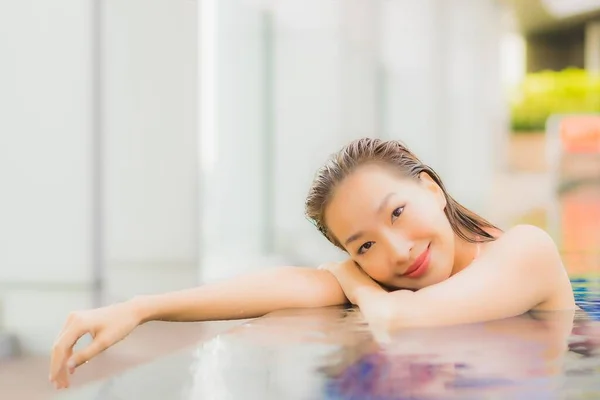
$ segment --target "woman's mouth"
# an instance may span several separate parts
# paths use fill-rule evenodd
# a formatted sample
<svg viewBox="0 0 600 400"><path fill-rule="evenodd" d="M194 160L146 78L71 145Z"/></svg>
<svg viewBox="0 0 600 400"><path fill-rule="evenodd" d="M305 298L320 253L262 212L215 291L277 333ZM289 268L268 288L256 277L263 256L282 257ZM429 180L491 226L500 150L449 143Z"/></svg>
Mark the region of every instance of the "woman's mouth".
<svg viewBox="0 0 600 400"><path fill-rule="evenodd" d="M403 275L404 276L410 278L419 278L427 272L429 266L430 256L430 248L431 242L427 247Z"/></svg>

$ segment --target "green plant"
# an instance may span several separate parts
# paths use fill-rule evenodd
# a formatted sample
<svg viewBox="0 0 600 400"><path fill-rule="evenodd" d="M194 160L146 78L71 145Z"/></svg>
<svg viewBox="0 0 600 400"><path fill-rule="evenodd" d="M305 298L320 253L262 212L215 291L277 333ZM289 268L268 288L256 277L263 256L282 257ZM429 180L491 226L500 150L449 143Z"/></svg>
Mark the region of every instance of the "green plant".
<svg viewBox="0 0 600 400"><path fill-rule="evenodd" d="M579 113L600 112L600 75L595 75L580 69L570 68L562 71L546 71L527 74L511 100L511 127L514 132L518 133L536 131L544 131L547 118L552 114L563 113Z"/></svg>

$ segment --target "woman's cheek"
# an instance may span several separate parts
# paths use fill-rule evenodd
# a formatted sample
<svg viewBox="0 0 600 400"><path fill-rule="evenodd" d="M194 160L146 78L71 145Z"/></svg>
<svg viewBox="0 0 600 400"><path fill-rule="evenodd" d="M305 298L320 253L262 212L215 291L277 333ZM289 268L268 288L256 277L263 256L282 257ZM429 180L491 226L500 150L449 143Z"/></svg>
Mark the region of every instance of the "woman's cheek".
<svg viewBox="0 0 600 400"><path fill-rule="evenodd" d="M413 214L407 217L405 227L411 234L415 239L424 237L435 231L435 227L438 223L437 220L438 220L437 216L433 213L428 213L415 210Z"/></svg>
<svg viewBox="0 0 600 400"><path fill-rule="evenodd" d="M375 257L370 257L367 263L366 261L364 264L363 270L371 277L375 280L381 282L385 282L389 280L390 276L389 269L384 259L378 259Z"/></svg>
<svg viewBox="0 0 600 400"><path fill-rule="evenodd" d="M444 229L448 222L447 218L443 210L433 210L422 220L422 226L427 229L427 233L431 235L436 233Z"/></svg>

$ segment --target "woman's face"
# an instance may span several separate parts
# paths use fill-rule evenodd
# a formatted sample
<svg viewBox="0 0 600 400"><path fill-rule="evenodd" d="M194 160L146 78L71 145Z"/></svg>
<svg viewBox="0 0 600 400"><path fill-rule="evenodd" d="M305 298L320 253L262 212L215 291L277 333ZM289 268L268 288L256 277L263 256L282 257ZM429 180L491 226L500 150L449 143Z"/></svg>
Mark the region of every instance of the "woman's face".
<svg viewBox="0 0 600 400"><path fill-rule="evenodd" d="M454 233L444 212L446 201L441 188L424 172L418 180L400 177L384 166L369 164L360 167L337 186L325 211L325 222L329 230L359 266L376 281L391 288L419 289L443 281L451 275L454 262Z"/></svg>

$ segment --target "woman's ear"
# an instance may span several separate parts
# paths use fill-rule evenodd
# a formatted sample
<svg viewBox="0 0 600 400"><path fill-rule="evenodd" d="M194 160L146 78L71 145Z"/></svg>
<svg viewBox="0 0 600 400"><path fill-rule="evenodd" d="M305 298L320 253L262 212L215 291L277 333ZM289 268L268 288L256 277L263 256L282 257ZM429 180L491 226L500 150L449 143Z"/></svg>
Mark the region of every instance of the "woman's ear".
<svg viewBox="0 0 600 400"><path fill-rule="evenodd" d="M438 203L442 210L446 208L447 202L446 197L444 191L437 183L427 172L423 171L419 175L420 180L426 190L430 191L435 197L437 203Z"/></svg>

